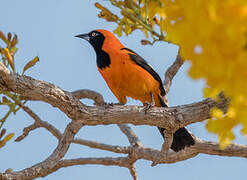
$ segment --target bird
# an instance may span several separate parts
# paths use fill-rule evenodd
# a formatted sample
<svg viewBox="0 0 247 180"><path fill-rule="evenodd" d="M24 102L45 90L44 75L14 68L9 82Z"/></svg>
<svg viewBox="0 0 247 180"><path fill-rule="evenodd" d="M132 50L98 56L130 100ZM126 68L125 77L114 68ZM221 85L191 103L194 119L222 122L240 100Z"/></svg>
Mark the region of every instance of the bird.
<svg viewBox="0 0 247 180"><path fill-rule="evenodd" d="M126 104L128 97L141 101L145 106L153 104L156 107L168 107L168 106L164 99L166 92L163 86L162 80L158 74L142 57L132 50L124 46L118 39L114 34L107 30L102 29L98 29L92 31L88 33L76 35L75 37L81 38L87 41L91 44L95 51L96 55L96 61L98 70L112 92L118 100L120 104ZM182 127L175 131L173 135L173 140L171 145L171 149L177 152L187 147L194 145L195 143L193 136L187 131L185 127ZM164 128L158 127L158 128L164 139Z"/></svg>

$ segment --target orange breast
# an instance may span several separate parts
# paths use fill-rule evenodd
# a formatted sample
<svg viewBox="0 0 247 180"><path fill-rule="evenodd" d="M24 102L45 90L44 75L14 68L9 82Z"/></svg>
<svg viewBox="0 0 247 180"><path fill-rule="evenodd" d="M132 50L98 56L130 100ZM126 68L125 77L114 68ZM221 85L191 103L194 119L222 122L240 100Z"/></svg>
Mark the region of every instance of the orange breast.
<svg viewBox="0 0 247 180"><path fill-rule="evenodd" d="M126 96L139 100L144 103L152 101L151 94L153 94L155 99L156 100L159 93L160 93L159 86L159 82L155 80L151 74L131 60L126 52L121 51L112 51L110 54L111 63L109 67L103 69L99 69L99 70L106 82L109 87L113 93L118 99L120 103L126 103Z"/></svg>

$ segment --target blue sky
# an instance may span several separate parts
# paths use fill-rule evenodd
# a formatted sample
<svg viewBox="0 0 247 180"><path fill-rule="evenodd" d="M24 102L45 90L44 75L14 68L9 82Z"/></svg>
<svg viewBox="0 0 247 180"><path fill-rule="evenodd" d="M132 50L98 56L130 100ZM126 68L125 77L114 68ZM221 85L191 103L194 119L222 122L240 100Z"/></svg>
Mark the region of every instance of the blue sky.
<svg viewBox="0 0 247 180"><path fill-rule="evenodd" d="M44 0L40 1L24 0L1 1L1 13L0 30L17 34L19 38L19 50L16 57L17 68L20 73L27 62L38 55L41 59L36 66L25 73L35 78L53 83L65 90L72 91L85 88L95 90L101 93L107 102L117 102L97 70L94 50L87 42L73 37L75 35L97 29L106 29L112 31L117 26L97 17L98 10L94 6L95 0ZM142 160L137 162L138 175L140 180L161 179L170 179L175 180L186 179L195 180L222 179L226 180L241 179L245 177L244 172L246 165L246 159L200 155L195 158L173 164L163 164L152 168L150 162ZM0 149L0 173L10 167L15 171L28 167L45 159L56 148L57 140L42 128L34 131L24 140L18 143L11 140L6 147ZM153 46L142 46L139 41L145 37L141 32L135 31L131 36L119 38L125 46L134 50L150 63L163 79L165 70L174 61L178 48L173 45L165 43L157 43ZM62 169L44 178L48 180L87 179L116 179L121 180L132 179L127 169L112 166L108 167L97 165L87 165L85 166L78 166ZM190 103L202 100L203 81L195 81L190 79L186 72L190 65L186 63L175 77L168 96L170 105L178 105ZM117 145L128 145L128 141L115 125L110 126L83 127L76 137ZM41 119L47 121L63 131L70 120L56 108L42 102L29 102L28 105L39 115ZM132 126L146 147L159 149L162 144L162 139L156 128L144 126ZM120 155L72 144L65 158L89 157L118 156ZM19 111L16 116L11 116L4 126L10 132L14 132L16 137L22 133L22 129L34 121L22 111ZM200 138L208 140L217 140L216 136L208 133L204 127L205 123L197 123L187 128ZM235 142L247 144L243 137L239 137ZM129 104L141 104L137 101L128 99ZM99 1L110 8L108 1ZM1 107L0 113L1 117L5 109ZM91 104L91 100L83 100L83 102Z"/></svg>

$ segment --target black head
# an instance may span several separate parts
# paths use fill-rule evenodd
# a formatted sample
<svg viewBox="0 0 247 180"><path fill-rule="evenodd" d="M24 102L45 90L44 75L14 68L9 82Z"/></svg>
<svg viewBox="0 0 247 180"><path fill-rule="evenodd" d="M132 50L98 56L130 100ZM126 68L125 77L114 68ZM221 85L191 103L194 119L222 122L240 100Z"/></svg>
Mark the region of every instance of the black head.
<svg viewBox="0 0 247 180"><path fill-rule="evenodd" d="M110 66L110 57L102 48L105 38L105 37L102 32L96 31L98 30L94 30L87 34L82 34L75 36L86 40L93 46L97 56L97 66L101 69L105 68ZM103 31L107 31L105 30L100 30Z"/></svg>
<svg viewBox="0 0 247 180"><path fill-rule="evenodd" d="M102 48L105 37L104 36L101 32L97 31L91 31L90 33L86 34L81 34L74 37L76 37L84 39L88 41L94 48L96 52L101 50Z"/></svg>

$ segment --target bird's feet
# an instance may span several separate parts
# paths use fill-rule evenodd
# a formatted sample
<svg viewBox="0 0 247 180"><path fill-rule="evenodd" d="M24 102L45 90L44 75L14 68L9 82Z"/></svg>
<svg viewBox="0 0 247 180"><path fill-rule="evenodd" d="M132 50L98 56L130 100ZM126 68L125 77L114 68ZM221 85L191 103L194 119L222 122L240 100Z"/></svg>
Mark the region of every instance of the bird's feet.
<svg viewBox="0 0 247 180"><path fill-rule="evenodd" d="M144 104L143 102L144 108L145 115L153 106L154 108L154 102L148 103L150 102L145 102Z"/></svg>
<svg viewBox="0 0 247 180"><path fill-rule="evenodd" d="M144 107L145 115L153 106L154 108L155 103L153 94L152 93L150 94L151 98L151 103L147 102L143 103Z"/></svg>

